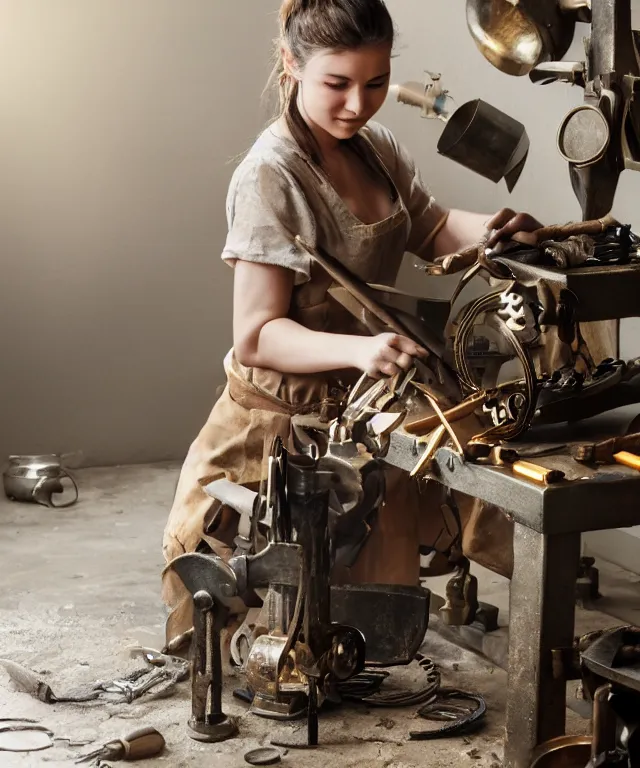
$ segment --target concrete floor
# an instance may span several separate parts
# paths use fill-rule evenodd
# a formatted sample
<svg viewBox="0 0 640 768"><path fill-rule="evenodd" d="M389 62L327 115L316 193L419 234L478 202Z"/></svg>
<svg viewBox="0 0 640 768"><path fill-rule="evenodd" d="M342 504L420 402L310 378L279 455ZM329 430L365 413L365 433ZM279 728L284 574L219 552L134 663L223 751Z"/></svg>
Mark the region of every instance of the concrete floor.
<svg viewBox="0 0 640 768"><path fill-rule="evenodd" d="M112 679L140 666L128 658L127 648L134 645L162 647L164 612L159 596L162 532L177 477L176 465L85 470L77 473L81 502L69 509L57 510L0 499L0 562L2 566L2 589L0 593L0 655L35 670L60 694L79 685ZM320 726L321 747L311 752L290 751L283 758L282 766L379 766L383 768L412 768L416 766L447 766L495 768L500 765L506 674L484 660L429 631L422 651L440 664L444 682L485 695L488 706L487 728L473 737L431 742L407 742L408 731L416 727L415 709L367 710L350 707L322 715ZM164 755L139 765L238 767L244 765L243 753L276 737L289 738L303 726L299 724L278 724L247 714L245 706L226 695L226 711L240 717L240 737L220 745L202 745L187 738L184 726L189 714L190 687L185 681L172 698L128 704L44 704L17 690L0 666L0 718L32 717L53 730L57 737L102 743L143 725L153 725L164 734L168 746ZM66 765L92 747L72 748L58 741L52 749L27 755L0 754L0 766ZM403 682L417 681L412 667L392 672ZM569 727L572 732L586 731L585 722L572 716Z"/></svg>

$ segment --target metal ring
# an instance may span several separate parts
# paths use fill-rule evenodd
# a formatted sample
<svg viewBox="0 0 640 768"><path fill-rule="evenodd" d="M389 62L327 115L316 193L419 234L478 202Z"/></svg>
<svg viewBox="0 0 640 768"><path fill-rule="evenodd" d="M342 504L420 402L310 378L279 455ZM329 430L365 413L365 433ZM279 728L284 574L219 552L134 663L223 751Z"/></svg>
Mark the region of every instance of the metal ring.
<svg viewBox="0 0 640 768"><path fill-rule="evenodd" d="M28 724L22 725L18 724L16 725L8 725L0 727L0 734L14 732L27 732L27 731L43 733L49 738L49 743L45 745L38 747L18 748L0 747L0 751L20 753L42 751L51 748L54 743L53 739L54 733L46 727L32 724Z"/></svg>

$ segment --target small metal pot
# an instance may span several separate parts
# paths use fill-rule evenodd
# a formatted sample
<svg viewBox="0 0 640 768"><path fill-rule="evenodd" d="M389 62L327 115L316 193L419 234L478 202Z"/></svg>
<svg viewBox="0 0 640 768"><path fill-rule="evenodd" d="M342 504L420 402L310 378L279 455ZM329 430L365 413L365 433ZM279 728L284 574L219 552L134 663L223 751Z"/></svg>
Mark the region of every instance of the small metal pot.
<svg viewBox="0 0 640 768"><path fill-rule="evenodd" d="M32 455L28 456L10 456L8 465L3 474L3 483L6 496L10 499L18 501L36 503L52 508L68 507L76 503L78 496L78 488L74 478L62 467L59 456L54 455ZM52 496L64 492L63 479L69 479L73 487L74 496L71 500L58 504L54 503Z"/></svg>
<svg viewBox="0 0 640 768"><path fill-rule="evenodd" d="M532 758L531 768L585 768L591 757L591 736L563 736L546 742L537 747Z"/></svg>

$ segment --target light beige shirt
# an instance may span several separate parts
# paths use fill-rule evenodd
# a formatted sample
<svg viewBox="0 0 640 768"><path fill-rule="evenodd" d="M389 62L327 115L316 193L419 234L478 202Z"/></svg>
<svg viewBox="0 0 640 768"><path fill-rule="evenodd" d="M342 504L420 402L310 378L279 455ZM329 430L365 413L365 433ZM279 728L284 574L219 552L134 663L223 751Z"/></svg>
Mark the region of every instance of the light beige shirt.
<svg viewBox="0 0 640 768"><path fill-rule="evenodd" d="M233 175L228 197L228 237L222 256L231 265L238 259L283 266L297 273L289 316L309 328L336 333L368 333L366 323L359 323L329 292L332 279L293 242L297 233L314 246L321 247L366 282L393 285L406 250L428 259L431 241L448 213L435 203L411 159L384 127L374 123L362 131L361 150L369 152L370 164L386 178L393 205L389 217L375 224L364 224L353 215L320 168L291 140L265 130ZM264 476L263 459L276 434L288 442L294 417L312 418L317 428L325 428L343 403L347 386L360 375L357 370L308 374L285 374L274 370L244 367L231 354L224 360L229 382L195 441L183 468L163 541L166 560L197 549L204 539L214 553L226 558L232 554L237 528L237 514L203 494L202 485L222 477L241 484L258 484ZM387 472L385 502L378 514L377 533L356 573L343 576L345 581L412 583L418 579L420 528L420 505L424 503L423 491L395 470L392 477ZM165 571L163 593L172 610L167 626L168 640L186 631L192 624L192 602L181 581L170 571ZM433 520L440 533L440 516Z"/></svg>
<svg viewBox="0 0 640 768"><path fill-rule="evenodd" d="M232 176L227 201L228 237L221 257L232 266L237 259L278 265L296 272L291 317L312 329L339 332L353 332L352 322L327 294L332 280L293 242L297 234L314 246L322 248L367 283L394 285L405 251L429 260L433 238L446 219L447 211L436 203L409 154L383 125L372 122L359 135L360 148L370 156L371 164L387 179L394 204L390 216L375 224L365 224L355 217L337 193L326 175L292 139L281 136L272 128L265 129Z"/></svg>

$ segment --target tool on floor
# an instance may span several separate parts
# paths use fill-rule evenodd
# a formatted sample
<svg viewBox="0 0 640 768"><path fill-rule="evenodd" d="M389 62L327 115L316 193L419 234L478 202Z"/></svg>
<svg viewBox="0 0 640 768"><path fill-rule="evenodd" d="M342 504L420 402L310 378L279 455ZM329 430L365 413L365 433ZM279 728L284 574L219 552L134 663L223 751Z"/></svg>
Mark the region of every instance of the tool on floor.
<svg viewBox="0 0 640 768"><path fill-rule="evenodd" d="M366 669L351 679L338 684L337 688L342 700L362 703L368 708L402 707L426 704L435 701L440 685L441 678L439 670L431 659L419 653L414 658L426 679L416 690L407 690L391 686L391 691L381 690L382 685L389 677L389 672L376 669Z"/></svg>
<svg viewBox="0 0 640 768"><path fill-rule="evenodd" d="M67 737L55 736L49 728L39 725L38 721L30 718L0 718L0 751L17 752L28 752L45 750L53 746L57 742L64 742L67 747L81 747L91 743L91 741L74 739ZM11 739L11 733L22 733L26 735L30 733L43 734L46 739L40 744L29 743L21 744L19 740ZM7 738L12 740L7 744Z"/></svg>
<svg viewBox="0 0 640 768"><path fill-rule="evenodd" d="M86 755L75 761L77 764L93 760L126 761L133 761L155 757L163 751L165 744L165 740L161 733L152 727L144 727L130 733L120 739L116 739L105 744L100 748Z"/></svg>
<svg viewBox="0 0 640 768"><path fill-rule="evenodd" d="M98 684L100 689L108 693L121 693L129 703L153 690L152 698L163 698L171 694L178 683L189 678L189 662L184 659L159 652L153 649L142 647L131 648L130 654L131 658L142 658L148 666L120 679Z"/></svg>
<svg viewBox="0 0 640 768"><path fill-rule="evenodd" d="M132 656L142 656L148 665L120 678L108 681L100 681L85 687L70 691L62 695L56 695L48 684L33 672L22 665L7 659L0 659L0 665L4 666L11 679L19 688L46 703L82 703L102 698L111 701L121 701L129 703L153 690L152 697L164 697L171 694L176 684L189 676L189 664L186 660L158 652L152 649L143 648L132 651Z"/></svg>
<svg viewBox="0 0 640 768"><path fill-rule="evenodd" d="M401 707L419 705L418 715L428 720L447 720L447 724L440 728L427 731L415 731L410 733L410 740L428 740L466 734L475 730L482 725L487 708L484 698L478 694L461 691L457 689L440 687L441 676L438 669L431 659L418 653L415 658L421 670L426 674L426 684L413 691L401 690L382 691L381 686L390 674L384 671L367 669L352 679L340 684L338 688L342 700L360 702L369 708L378 707Z"/></svg>
<svg viewBox="0 0 640 768"><path fill-rule="evenodd" d="M237 593L237 577L227 563L220 558L195 553L182 556L171 562L171 566L192 594L194 607L193 617L194 627L194 639L192 651L192 713L188 723L190 737L196 740L211 743L219 742L235 736L238 730L236 720L226 715L222 708L222 690L223 678L221 654L221 631L225 627L229 612L229 602Z"/></svg>
<svg viewBox="0 0 640 768"><path fill-rule="evenodd" d="M0 665L5 668L9 676L19 689L46 703L83 702L94 700L99 697L99 692L93 688L71 693L61 696L57 696L46 682L38 677L35 673L18 663L8 659L0 659Z"/></svg>
<svg viewBox="0 0 640 768"><path fill-rule="evenodd" d="M24 753L45 750L51 748L54 743L54 733L49 729L30 720L13 721L13 719L3 719L0 722L10 723L12 724L0 725L0 751ZM7 737L16 733L32 733L43 734L45 738L42 744L26 743L22 745L18 742L14 741L6 741Z"/></svg>

